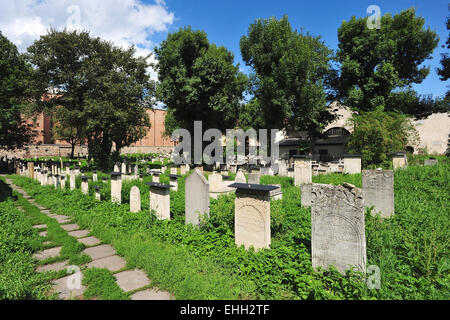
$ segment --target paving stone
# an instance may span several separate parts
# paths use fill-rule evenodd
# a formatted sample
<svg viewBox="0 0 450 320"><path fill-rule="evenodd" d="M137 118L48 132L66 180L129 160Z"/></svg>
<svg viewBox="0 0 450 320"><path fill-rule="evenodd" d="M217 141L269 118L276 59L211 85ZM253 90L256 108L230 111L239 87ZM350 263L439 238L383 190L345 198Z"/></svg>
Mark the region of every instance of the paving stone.
<svg viewBox="0 0 450 320"><path fill-rule="evenodd" d="M43 231L38 234L42 237L46 237L48 234L48 232L47 231Z"/></svg>
<svg viewBox="0 0 450 320"><path fill-rule="evenodd" d="M93 261L86 265L89 268L93 267L98 268L105 268L112 272L115 272L119 270L124 268L126 265L126 261L122 258L116 255L112 255L114 256L111 256L99 259Z"/></svg>
<svg viewBox="0 0 450 320"><path fill-rule="evenodd" d="M57 223L64 223L70 221L70 217L62 215L56 215L54 216L51 217L55 219L59 222Z"/></svg>
<svg viewBox="0 0 450 320"><path fill-rule="evenodd" d="M92 236L92 237L83 238L79 238L78 241L86 245L87 246L92 246L100 244L101 241L97 238Z"/></svg>
<svg viewBox="0 0 450 320"><path fill-rule="evenodd" d="M50 258L56 257L58 256L60 252L62 247L57 247L49 249L48 249L38 253L34 254L33 257L40 261L45 259Z"/></svg>
<svg viewBox="0 0 450 320"><path fill-rule="evenodd" d="M52 214L53 213L49 210L45 209L41 209L41 213L48 215Z"/></svg>
<svg viewBox="0 0 450 320"><path fill-rule="evenodd" d="M110 256L115 255L116 253L113 247L110 245L104 244L106 245L102 245L85 249L83 252L84 253L88 255L94 260L99 259Z"/></svg>
<svg viewBox="0 0 450 320"><path fill-rule="evenodd" d="M86 289L86 287L82 285L78 286L80 287L72 290L68 288L67 281L69 278L74 276L77 274L69 276L54 281L53 283L55 284L54 291L57 292L60 299L70 299L80 297ZM80 284L81 282L83 277L81 273L79 273L81 279L80 280Z"/></svg>
<svg viewBox="0 0 450 320"><path fill-rule="evenodd" d="M78 230L80 227L76 224L70 224L66 225L61 225L62 228L67 231L71 231Z"/></svg>
<svg viewBox="0 0 450 320"><path fill-rule="evenodd" d="M47 245L51 245L52 243L52 241L46 241L42 244Z"/></svg>
<svg viewBox="0 0 450 320"><path fill-rule="evenodd" d="M42 224L38 225L34 225L33 228L38 229L42 229L47 228L47 225L45 224Z"/></svg>
<svg viewBox="0 0 450 320"><path fill-rule="evenodd" d="M160 291L156 289L148 289L146 290L140 291L135 293L131 296L131 300L172 300L172 295L168 292L164 291Z"/></svg>
<svg viewBox="0 0 450 320"><path fill-rule="evenodd" d="M126 291L130 291L138 289L150 284L150 281L145 273L141 270L136 269L131 271L125 271L114 275L116 279L117 283L122 290Z"/></svg>
<svg viewBox="0 0 450 320"><path fill-rule="evenodd" d="M59 262L51 264L43 265L44 266L40 266L35 270L38 272L57 271L63 270L66 268L67 264L68 261L62 261L64 262Z"/></svg>
<svg viewBox="0 0 450 320"><path fill-rule="evenodd" d="M78 231L74 231L68 232L69 235L76 238L82 238L86 237L89 233L89 231L87 230L76 230Z"/></svg>

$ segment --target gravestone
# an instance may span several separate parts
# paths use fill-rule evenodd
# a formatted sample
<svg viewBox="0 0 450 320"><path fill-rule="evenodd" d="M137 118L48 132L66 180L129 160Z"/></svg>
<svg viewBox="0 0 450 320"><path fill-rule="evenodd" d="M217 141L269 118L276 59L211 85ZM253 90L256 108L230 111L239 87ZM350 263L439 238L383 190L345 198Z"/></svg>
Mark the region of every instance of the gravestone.
<svg viewBox="0 0 450 320"><path fill-rule="evenodd" d="M312 266L316 270L320 267L326 269L331 265L335 266L341 273L354 266L361 272L365 272L366 268L366 248L365 225L362 190L348 184L342 186L338 186L318 184L313 184L311 202L312 202L311 215L312 231L311 238L312 260Z"/></svg>
<svg viewBox="0 0 450 320"><path fill-rule="evenodd" d="M392 216L394 213L394 172L391 170L363 170L362 175L363 198L363 202L366 207L374 207L373 215L380 211L380 215L385 218Z"/></svg>
<svg viewBox="0 0 450 320"><path fill-rule="evenodd" d="M180 174L182 175L186 175L186 166L185 165L181 165L180 168Z"/></svg>
<svg viewBox="0 0 450 320"><path fill-rule="evenodd" d="M304 184L312 183L312 174L311 161L311 157L306 155L297 155L293 157L294 159L294 182L295 186L300 186Z"/></svg>
<svg viewBox="0 0 450 320"><path fill-rule="evenodd" d="M205 215L209 218L210 207L210 203L209 192L210 186L208 182L199 170L195 169L193 173L187 177L185 185L185 210L186 224L192 224L196 226L200 225L200 215Z"/></svg>
<svg viewBox="0 0 450 320"><path fill-rule="evenodd" d="M178 171L176 167L171 167L170 170L170 174L173 175L177 175Z"/></svg>
<svg viewBox="0 0 450 320"><path fill-rule="evenodd" d="M223 178L222 175L216 172L213 172L212 174L208 176L209 187L209 191L212 192L216 191L221 190L223 182Z"/></svg>
<svg viewBox="0 0 450 320"><path fill-rule="evenodd" d="M122 186L121 173L119 172L114 172L110 173L111 177L111 202L119 204L121 204L121 196Z"/></svg>
<svg viewBox="0 0 450 320"><path fill-rule="evenodd" d="M141 197L139 188L137 186L133 186L131 189L130 194L130 212L135 213L141 211Z"/></svg>
<svg viewBox="0 0 450 320"><path fill-rule="evenodd" d="M114 165L114 172L120 172L120 170L119 165L121 164L117 163Z"/></svg>
<svg viewBox="0 0 450 320"><path fill-rule="evenodd" d="M98 176L96 171L93 171L93 182L97 182L98 180Z"/></svg>
<svg viewBox="0 0 450 320"><path fill-rule="evenodd" d="M249 249L252 245L255 250L265 248L269 248L271 243L270 212L270 192L278 188L274 186L258 185L253 185L236 183L229 186L237 189L235 203L235 242L237 246L244 245L245 249Z"/></svg>
<svg viewBox="0 0 450 320"><path fill-rule="evenodd" d="M230 169L231 173L236 174L237 172L237 165L230 165Z"/></svg>
<svg viewBox="0 0 450 320"><path fill-rule="evenodd" d="M239 170L236 175L235 180L236 183L247 183L247 181L245 176L242 170Z"/></svg>
<svg viewBox="0 0 450 320"><path fill-rule="evenodd" d="M301 203L302 207L309 207L311 206L312 188L312 183L307 183L309 184L305 184L301 185Z"/></svg>
<svg viewBox="0 0 450 320"><path fill-rule="evenodd" d="M397 152L399 153L394 153L392 154L393 168L395 170L401 168L406 168L407 166L407 160L406 153L404 152Z"/></svg>
<svg viewBox="0 0 450 320"><path fill-rule="evenodd" d="M65 189L66 187L66 180L67 182L66 176L62 175L61 178L60 185L61 189Z"/></svg>
<svg viewBox="0 0 450 320"><path fill-rule="evenodd" d="M58 189L60 186L60 178L58 174L54 175L53 181L55 189Z"/></svg>
<svg viewBox="0 0 450 320"><path fill-rule="evenodd" d="M82 176L81 179L82 180L81 185L81 190L83 194L87 195L89 193L89 189L88 178L87 176Z"/></svg>
<svg viewBox="0 0 450 320"><path fill-rule="evenodd" d="M159 183L160 181L159 173L153 173L152 180L154 182L155 182Z"/></svg>
<svg viewBox="0 0 450 320"><path fill-rule="evenodd" d="M434 166L438 164L438 160L434 158L429 158L431 159L425 159L424 162L424 166Z"/></svg>
<svg viewBox="0 0 450 320"><path fill-rule="evenodd" d="M29 177L30 179L34 179L34 162L28 162L28 171Z"/></svg>
<svg viewBox="0 0 450 320"><path fill-rule="evenodd" d="M287 165L285 161L283 159L279 164L278 175L281 176L287 176Z"/></svg>
<svg viewBox="0 0 450 320"><path fill-rule="evenodd" d="M174 191L178 191L178 180L179 176L176 174L171 174L170 176L169 174L170 184L173 188Z"/></svg>
<svg viewBox="0 0 450 320"><path fill-rule="evenodd" d="M125 163L123 162L121 165L121 172L124 176L127 172L127 167Z"/></svg>
<svg viewBox="0 0 450 320"><path fill-rule="evenodd" d="M260 184L260 174L258 173L249 173L248 176L248 183L251 184Z"/></svg>
<svg viewBox="0 0 450 320"><path fill-rule="evenodd" d="M146 184L149 185L150 193L150 211L155 211L156 217L160 220L170 220L170 185L162 184L160 183L150 182Z"/></svg>
<svg viewBox="0 0 450 320"><path fill-rule="evenodd" d="M261 167L260 170L260 175L263 176L265 175L274 176L274 172L272 168L270 167Z"/></svg>
<svg viewBox="0 0 450 320"><path fill-rule="evenodd" d="M361 173L361 155L344 155L342 156L344 167L344 173L352 174L356 174Z"/></svg>
<svg viewBox="0 0 450 320"><path fill-rule="evenodd" d="M94 187L95 194L95 198L100 201L101 201L101 194L100 192L101 188L96 186L97 187Z"/></svg>

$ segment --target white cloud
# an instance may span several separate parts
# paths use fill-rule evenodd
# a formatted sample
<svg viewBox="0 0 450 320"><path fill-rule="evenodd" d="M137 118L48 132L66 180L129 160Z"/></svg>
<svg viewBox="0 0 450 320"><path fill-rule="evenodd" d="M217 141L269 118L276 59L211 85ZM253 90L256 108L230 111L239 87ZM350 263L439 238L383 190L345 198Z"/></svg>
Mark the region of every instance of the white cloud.
<svg viewBox="0 0 450 320"><path fill-rule="evenodd" d="M151 53L155 44L151 40L151 35L156 32L166 32L168 28L174 21L174 13L169 11L163 0L156 0L152 3L144 3L138 0L22 0L0 0L0 29L7 38L18 46L19 50L23 52L37 39L42 35L46 34L47 30L51 27L61 30L65 28L72 29L82 29L89 30L92 36L98 36L106 40L112 41L117 45L127 47L133 44L137 46L137 55L146 55Z"/></svg>

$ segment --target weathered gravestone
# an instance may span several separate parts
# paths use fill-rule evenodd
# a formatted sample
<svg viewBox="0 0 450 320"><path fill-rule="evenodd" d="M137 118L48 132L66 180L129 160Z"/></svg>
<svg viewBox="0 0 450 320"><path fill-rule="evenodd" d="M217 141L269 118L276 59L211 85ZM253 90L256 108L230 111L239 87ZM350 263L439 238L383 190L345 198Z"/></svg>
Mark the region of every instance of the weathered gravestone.
<svg viewBox="0 0 450 320"><path fill-rule="evenodd" d="M101 188L97 186L95 188L94 186L95 198L100 201L101 199L101 194L100 192Z"/></svg>
<svg viewBox="0 0 450 320"><path fill-rule="evenodd" d="M66 180L67 182L66 176L63 175L59 178L61 178L60 188L63 189L67 188L66 187Z"/></svg>
<svg viewBox="0 0 450 320"><path fill-rule="evenodd" d="M186 166L185 165L181 165L180 168L180 174L182 175L186 175Z"/></svg>
<svg viewBox="0 0 450 320"><path fill-rule="evenodd" d="M98 180L98 178L97 171L93 171L93 182L97 182Z"/></svg>
<svg viewBox="0 0 450 320"><path fill-rule="evenodd" d="M141 211L141 197L139 188L137 186L133 186L131 189L130 194L130 212L135 213Z"/></svg>
<svg viewBox="0 0 450 320"><path fill-rule="evenodd" d="M424 166L434 166L438 164L438 160L434 158L428 158L430 159L425 159L424 162Z"/></svg>
<svg viewBox="0 0 450 320"><path fill-rule="evenodd" d="M393 168L395 170L401 168L406 168L407 166L407 160L406 153L404 152L397 152L399 153L394 153L392 154Z"/></svg>
<svg viewBox="0 0 450 320"><path fill-rule="evenodd" d="M251 184L260 184L260 174L258 173L249 173L248 176L248 183Z"/></svg>
<svg viewBox="0 0 450 320"><path fill-rule="evenodd" d="M300 186L303 184L307 184L312 182L312 174L311 161L311 157L306 155L296 155L298 156L294 156L294 182L295 186Z"/></svg>
<svg viewBox="0 0 450 320"><path fill-rule="evenodd" d="M76 186L76 175L74 171L70 170L70 179L69 177L70 181L69 180L70 184L70 189L71 191L75 190Z"/></svg>
<svg viewBox="0 0 450 320"><path fill-rule="evenodd" d="M171 174L170 176L169 174L170 184L173 188L174 191L178 191L178 180L179 176L176 174Z"/></svg>
<svg viewBox="0 0 450 320"><path fill-rule="evenodd" d="M245 176L242 170L239 170L236 175L235 180L236 183L247 183L247 181Z"/></svg>
<svg viewBox="0 0 450 320"><path fill-rule="evenodd" d="M83 194L87 195L89 192L88 177L86 176L82 176L81 179L82 180L81 183L81 190Z"/></svg>
<svg viewBox="0 0 450 320"><path fill-rule="evenodd" d="M229 186L237 189L235 203L235 242L237 246L244 245L246 250L253 246L255 250L265 248L269 248L271 243L270 212L270 192L276 189L276 186L254 185L236 183Z"/></svg>
<svg viewBox="0 0 450 320"><path fill-rule="evenodd" d="M160 181L160 176L159 178L160 173L155 173L157 172L153 173L152 180L152 182L156 182L159 183Z"/></svg>
<svg viewBox="0 0 450 320"><path fill-rule="evenodd" d="M170 220L170 185L162 184L160 183L150 182L145 184L149 185L150 193L150 211L155 211L156 217L160 220Z"/></svg>
<svg viewBox="0 0 450 320"><path fill-rule="evenodd" d="M121 204L121 196L122 186L121 173L119 172L114 172L110 173L111 177L111 202L119 204Z"/></svg>
<svg viewBox="0 0 450 320"><path fill-rule="evenodd" d="M309 207L311 206L312 188L312 183L307 183L309 184L305 184L301 185L301 203L302 207Z"/></svg>
<svg viewBox="0 0 450 320"><path fill-rule="evenodd" d="M344 172L350 174L356 174L361 173L361 155L343 155L342 157L344 165Z"/></svg>
<svg viewBox="0 0 450 320"><path fill-rule="evenodd" d="M287 165L285 161L284 160L280 160L282 161L279 163L278 175L281 176L287 176Z"/></svg>
<svg viewBox="0 0 450 320"><path fill-rule="evenodd" d="M320 267L327 269L331 264L342 273L353 266L361 272L365 272L366 268L366 251L365 220L363 204L362 190L348 184L342 186L338 186L318 184L312 184L312 196L311 200L312 204L311 213L312 233L311 237L312 259L313 268L316 270Z"/></svg>
<svg viewBox="0 0 450 320"><path fill-rule="evenodd" d="M261 167L260 170L260 175L263 176L265 175L274 176L274 172L272 168L270 167Z"/></svg>
<svg viewBox="0 0 450 320"><path fill-rule="evenodd" d="M185 185L185 210L186 224L192 224L196 226L200 225L200 215L206 215L209 219L210 207L209 189L210 187L209 183L206 179L198 169L195 169L193 173L187 177Z"/></svg>
<svg viewBox="0 0 450 320"><path fill-rule="evenodd" d="M209 187L209 191L211 192L215 192L220 190L222 189L223 179L222 175L216 172L213 172L212 174L208 176Z"/></svg>
<svg viewBox="0 0 450 320"><path fill-rule="evenodd" d="M394 213L394 172L391 170L363 170L362 175L363 198L363 202L366 207L370 207L374 206L374 214L379 212L382 217L386 218L392 216Z"/></svg>
<svg viewBox="0 0 450 320"><path fill-rule="evenodd" d="M123 175L127 174L127 167L126 163L122 163L121 166L121 172Z"/></svg>
<svg viewBox="0 0 450 320"><path fill-rule="evenodd" d="M178 171L177 167L171 167L170 170L170 174L173 175L177 175Z"/></svg>

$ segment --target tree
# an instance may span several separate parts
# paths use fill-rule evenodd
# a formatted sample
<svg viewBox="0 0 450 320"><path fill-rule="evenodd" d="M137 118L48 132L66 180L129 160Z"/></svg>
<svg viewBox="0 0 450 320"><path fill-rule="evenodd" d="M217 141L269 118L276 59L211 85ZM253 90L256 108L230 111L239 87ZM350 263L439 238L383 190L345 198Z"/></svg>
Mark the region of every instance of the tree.
<svg viewBox="0 0 450 320"><path fill-rule="evenodd" d="M111 43L90 36L88 32L50 30L48 34L43 36L28 48L28 58L35 68L34 79L36 112L44 112L54 115L57 126L55 130L61 138L72 143L84 141L88 141L89 156L94 158L100 167L109 167L112 163L112 147L115 142L117 154L122 147L130 145L145 136L146 130L150 125L145 103L154 92L153 85L146 71L149 66L145 58L135 58L135 48L123 49L116 47ZM43 95L47 99L40 99Z"/></svg>
<svg viewBox="0 0 450 320"><path fill-rule="evenodd" d="M246 76L239 71L239 66L233 64L234 58L233 54L225 48L216 46L208 41L206 33L202 31L195 31L190 27L185 27L174 33L170 33L165 41L155 48L155 55L158 63L155 67L158 73L159 81L157 88L157 97L166 106L168 113L165 123L166 134L171 135L172 131L178 128L184 128L193 134L194 121L202 121L202 127L206 130L212 128L223 130L235 128L237 120L239 107L247 82Z"/></svg>
<svg viewBox="0 0 450 320"><path fill-rule="evenodd" d="M418 140L418 135L410 119L405 115L393 112L384 112L383 108L379 107L373 111L366 112L360 115L355 115L348 121L353 125L354 130L348 142L348 148L349 152L362 155L362 163L364 167L382 165L389 167L391 153L405 150L409 144L413 144Z"/></svg>
<svg viewBox="0 0 450 320"><path fill-rule="evenodd" d="M308 34L299 33L291 27L288 19L285 15L280 21L274 18L256 20L249 28L247 35L241 38L240 45L242 56L245 63L253 69L254 74L251 78L252 82L251 92L257 100L256 105L251 105L253 111L257 106L267 129L282 128L308 132L313 150L315 138L320 135L323 129L333 118L327 107L325 80L331 70L330 62L332 53L319 38Z"/></svg>
<svg viewBox="0 0 450 320"><path fill-rule="evenodd" d="M439 75L441 80L443 81L447 81L450 77L450 56L446 53L441 55L441 67L438 71L438 75ZM441 47L445 48L450 49L450 33L445 44ZM447 24L447 30L450 30L450 19L448 16L446 26ZM450 90L446 93L447 98L450 98Z"/></svg>
<svg viewBox="0 0 450 320"><path fill-rule="evenodd" d="M32 141L35 134L30 125L28 125L24 119L28 103L28 95L29 81L31 70L27 64L23 56L19 54L16 46L12 43L0 32L0 106L1 110L0 115L0 148L11 150L22 147Z"/></svg>
<svg viewBox="0 0 450 320"><path fill-rule="evenodd" d="M413 8L401 12L393 17L389 14L384 15L381 20L381 29L368 29L367 24L367 19L352 17L350 21L344 21L338 31L339 48L336 57L337 61L340 65L340 72L334 82L338 99L346 105L357 111L371 111L380 106L385 107L385 111L390 111L387 107L386 102L393 91L407 87L415 83L421 83L429 73L429 67L421 66L424 61L431 58L431 54L438 44L438 38L435 32L429 29L424 29L424 18L415 16L415 11Z"/></svg>

